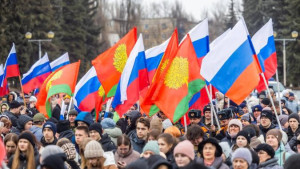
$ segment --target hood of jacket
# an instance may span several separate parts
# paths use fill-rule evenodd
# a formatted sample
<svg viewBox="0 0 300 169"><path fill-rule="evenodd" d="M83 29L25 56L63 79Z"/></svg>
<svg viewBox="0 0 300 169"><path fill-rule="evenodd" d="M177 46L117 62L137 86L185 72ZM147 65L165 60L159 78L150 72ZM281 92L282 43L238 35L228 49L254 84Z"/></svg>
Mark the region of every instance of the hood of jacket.
<svg viewBox="0 0 300 169"><path fill-rule="evenodd" d="M122 132L120 128L116 127L115 128L105 129L104 128L104 133L106 133L111 137L116 138L122 135Z"/></svg>
<svg viewBox="0 0 300 169"><path fill-rule="evenodd" d="M91 114L92 113L86 112L80 112L76 118L75 121L76 126L77 126L77 122L80 121L82 121L88 124L89 127L93 122L93 118Z"/></svg>

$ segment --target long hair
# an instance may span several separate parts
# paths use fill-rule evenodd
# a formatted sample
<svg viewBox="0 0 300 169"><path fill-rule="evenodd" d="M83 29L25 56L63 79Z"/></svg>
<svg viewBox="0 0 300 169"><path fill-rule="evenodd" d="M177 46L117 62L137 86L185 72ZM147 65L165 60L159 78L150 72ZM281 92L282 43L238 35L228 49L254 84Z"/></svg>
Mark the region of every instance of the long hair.
<svg viewBox="0 0 300 169"><path fill-rule="evenodd" d="M86 162L87 163L85 156L84 158L84 151L86 146L88 142L92 141L92 139L90 138L84 138L81 144L79 144L79 154L81 158L81 167L82 169L86 167L84 166L87 166Z"/></svg>
<svg viewBox="0 0 300 169"><path fill-rule="evenodd" d="M32 169L36 168L34 152L34 149L31 143L27 140L28 144L28 147L25 153L26 161L27 163L26 168L28 169ZM14 156L13 161L12 168L10 169L18 169L20 164L20 158L21 152L19 148L19 146L17 146L17 149Z"/></svg>
<svg viewBox="0 0 300 169"><path fill-rule="evenodd" d="M16 146L17 149L18 139L18 135L14 133L10 133L6 135L4 139L4 144L6 147L7 142L11 141L14 142L14 143ZM7 157L8 159L15 153L7 153Z"/></svg>
<svg viewBox="0 0 300 169"><path fill-rule="evenodd" d="M89 163L88 159L86 163L87 169L96 169L94 168L100 169L104 168L104 163L106 159L103 157L99 157L97 158L97 162L96 166L92 166L90 162Z"/></svg>

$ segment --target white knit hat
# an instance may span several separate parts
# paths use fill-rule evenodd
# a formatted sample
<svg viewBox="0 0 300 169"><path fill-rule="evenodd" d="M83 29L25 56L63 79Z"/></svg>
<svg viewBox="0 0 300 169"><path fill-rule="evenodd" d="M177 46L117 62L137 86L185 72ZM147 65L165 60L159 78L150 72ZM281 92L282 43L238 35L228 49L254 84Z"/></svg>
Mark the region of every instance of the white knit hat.
<svg viewBox="0 0 300 169"><path fill-rule="evenodd" d="M94 140L93 140L89 142L88 143L85 148L84 155L85 158L93 158L102 157L104 152L100 143Z"/></svg>

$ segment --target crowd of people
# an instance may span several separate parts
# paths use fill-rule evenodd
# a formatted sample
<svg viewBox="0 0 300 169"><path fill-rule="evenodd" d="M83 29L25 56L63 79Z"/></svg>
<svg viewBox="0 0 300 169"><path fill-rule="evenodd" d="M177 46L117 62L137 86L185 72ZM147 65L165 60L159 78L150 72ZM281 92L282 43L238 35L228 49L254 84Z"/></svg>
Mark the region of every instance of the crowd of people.
<svg viewBox="0 0 300 169"><path fill-rule="evenodd" d="M271 96L274 101L275 109L273 109L270 98L263 93L257 96L251 95L239 106L217 91L212 108L210 104L201 109L191 109L188 113L188 124L181 121L173 123L161 111L152 117L148 117L140 112L137 104L133 105L124 116L116 119L116 113L111 107L108 112L102 111L99 115L99 119L95 119L95 112L78 112L70 102L70 95L56 95L51 98L52 109L50 119L36 109L37 98L33 95L19 94L12 92L0 99L0 149L0 168L21 169L133 169L179 169L183 168L216 169L289 169L300 168L300 107L295 98L294 93L288 90L282 91L281 106L278 98L271 89ZM61 101L66 105L66 110L62 110ZM212 116L212 110L216 110L216 115Z"/></svg>

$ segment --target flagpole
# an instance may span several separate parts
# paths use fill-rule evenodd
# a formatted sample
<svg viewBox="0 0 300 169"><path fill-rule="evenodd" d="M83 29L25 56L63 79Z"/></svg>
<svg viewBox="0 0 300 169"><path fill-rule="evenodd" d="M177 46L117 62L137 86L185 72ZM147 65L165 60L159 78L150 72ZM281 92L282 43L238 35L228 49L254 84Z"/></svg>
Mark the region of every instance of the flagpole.
<svg viewBox="0 0 300 169"><path fill-rule="evenodd" d="M211 123L213 126L213 113L215 116L217 125L219 130L220 130L220 126L219 121L218 121L216 112L213 105L211 95L210 95L206 84L205 87L205 88L210 101L212 115L211 118L212 116Z"/></svg>
<svg viewBox="0 0 300 169"><path fill-rule="evenodd" d="M187 133L187 126L186 113L184 116L184 121L185 133Z"/></svg>
<svg viewBox="0 0 300 169"><path fill-rule="evenodd" d="M280 95L279 82L278 74L278 70L276 68L276 74L277 88L278 99L279 103L280 111L280 115L282 115L282 110L281 99Z"/></svg>
<svg viewBox="0 0 300 169"><path fill-rule="evenodd" d="M271 96L270 91L267 84L266 79L263 73L261 73L261 75L264 81L267 91L268 94L273 108L275 113L276 119L280 130L283 131L281 126L280 123L276 109L274 103L273 98Z"/></svg>
<svg viewBox="0 0 300 169"><path fill-rule="evenodd" d="M66 119L68 120L68 116L71 108L71 105L73 101L73 95L70 100L69 107L68 108L67 115Z"/></svg>
<svg viewBox="0 0 300 169"><path fill-rule="evenodd" d="M22 85L21 76L19 74L19 80L21 88L21 93L23 94L22 99L23 97L23 102L26 109L26 106L24 94Z"/></svg>

